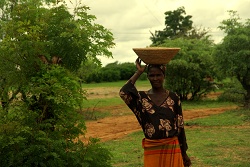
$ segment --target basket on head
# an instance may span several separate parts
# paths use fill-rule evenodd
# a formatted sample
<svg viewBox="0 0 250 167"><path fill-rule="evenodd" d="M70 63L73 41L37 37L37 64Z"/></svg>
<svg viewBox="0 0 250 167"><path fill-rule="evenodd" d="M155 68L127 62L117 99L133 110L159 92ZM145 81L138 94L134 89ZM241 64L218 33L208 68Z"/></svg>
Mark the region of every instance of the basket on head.
<svg viewBox="0 0 250 167"><path fill-rule="evenodd" d="M142 61L146 64L166 64L179 52L180 48L176 48L158 47L150 47L146 48L133 48L134 51Z"/></svg>

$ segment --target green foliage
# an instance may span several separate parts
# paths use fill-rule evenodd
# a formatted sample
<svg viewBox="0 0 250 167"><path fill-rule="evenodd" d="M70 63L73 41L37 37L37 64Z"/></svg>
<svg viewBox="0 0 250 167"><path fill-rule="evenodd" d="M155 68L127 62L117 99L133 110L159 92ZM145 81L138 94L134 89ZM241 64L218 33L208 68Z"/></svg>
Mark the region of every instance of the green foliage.
<svg viewBox="0 0 250 167"><path fill-rule="evenodd" d="M27 85L32 77L46 64L58 64L58 62L53 62L53 58L56 57L61 58L60 65L70 70L76 70L79 68L83 61L90 57L91 60L98 65L101 61L95 56L100 55L110 57L111 53L108 49L114 46L112 33L103 27L103 26L93 23L96 17L87 13L89 8L78 4L71 14L66 5L66 1L61 1L58 5L59 1L29 0L24 0L17 3L16 1L1 1L1 12L2 16L0 20L0 70L1 80L5 79L4 89L8 91L13 90L13 95L8 101L14 100L14 96L22 91L22 85ZM49 6L44 7L43 3L45 3ZM3 94L1 93L1 98L3 98Z"/></svg>
<svg viewBox="0 0 250 167"><path fill-rule="evenodd" d="M190 15L184 16L186 15L185 8L183 7L179 7L178 9L173 11L169 11L165 12L165 26L164 30L155 31L155 35L151 33L152 37L150 37L151 40L153 44L157 44L158 45L164 43L164 40L169 39L174 39L178 37L182 37L187 35L188 29L189 31L192 27L192 23L193 23L191 20L192 16Z"/></svg>
<svg viewBox="0 0 250 167"><path fill-rule="evenodd" d="M104 68L102 72L103 77L103 81L110 82L116 81L120 80L120 71L110 68Z"/></svg>
<svg viewBox="0 0 250 167"><path fill-rule="evenodd" d="M109 163L111 156L107 150L103 148L94 140L86 145L79 139L79 135L84 135L84 130L86 129L83 117L77 111L82 103L83 97L82 99L83 93L77 79L66 70L59 66L52 66L42 69L36 76L32 78L30 85L26 85L24 90L26 94L26 100L20 100L10 105L8 112L0 111L1 117L0 122L1 126L0 148L1 164L5 166L90 166L96 166L96 163L103 166L110 166ZM92 157L94 153L96 156Z"/></svg>
<svg viewBox="0 0 250 167"><path fill-rule="evenodd" d="M1 166L85 166L94 167L98 165L103 166L110 166L110 161L111 156L108 150L102 148L100 144L95 140L90 141L90 143L84 143L79 139L80 135L84 135L86 129L83 117L78 111L82 104L85 94L79 83L80 79L74 76L71 72L77 70L83 61L85 61L90 56L95 63L100 63L96 56L98 55L110 57L111 53L108 49L114 45L111 32L100 25L93 23L95 16L87 14L89 8L78 4L71 14L65 0L58 1L54 0L33 0L11 1L3 0L0 4L0 68L1 84L0 89L1 100L6 97L4 92L8 92L7 96L7 102L4 110L0 109L0 160Z"/></svg>
<svg viewBox="0 0 250 167"><path fill-rule="evenodd" d="M120 79L123 80L127 80L135 73L136 69L136 67L134 63L121 63L120 65L119 63L117 70L121 71L120 72Z"/></svg>
<svg viewBox="0 0 250 167"><path fill-rule="evenodd" d="M228 101L237 103L243 105L244 103L244 96L246 93L246 92L243 88L241 84L236 78L233 78L228 81L229 80L227 80L223 82L223 92L218 98L218 99L220 102L224 101Z"/></svg>
<svg viewBox="0 0 250 167"><path fill-rule="evenodd" d="M121 80L127 80L133 75L136 70L135 64L133 63L121 63L119 64L116 60L116 62L108 64L104 67L102 69L103 81L109 81L109 82Z"/></svg>
<svg viewBox="0 0 250 167"><path fill-rule="evenodd" d="M206 80L206 77L215 76L213 69L214 69L212 53L213 49L211 41L204 39L185 39L180 38L173 40L167 40L160 46L167 47L180 47L181 49L179 53L167 64L166 77L166 86L168 89L178 93L182 100L192 100L201 98L204 95L213 90L212 86L214 83L210 81Z"/></svg>
<svg viewBox="0 0 250 167"><path fill-rule="evenodd" d="M1 32L0 30L1 42L0 52L3 60L1 66L3 67L12 65L11 69L17 65L24 70L25 68L28 73L35 71L35 62L39 60L38 55L44 55L50 62L53 56L55 56L62 58L62 65L70 70L74 70L78 69L82 61L86 60L87 54L91 56L95 62L100 62L96 56L100 54L111 58L111 53L108 49L114 46L112 33L99 24L91 23L95 20L95 16L87 14L89 8L85 6L79 5L72 11L75 13L70 13L69 10L65 4L57 5L53 4L48 7L44 7L42 4L45 0L32 0L34 1L25 0L16 4L12 4L12 10L10 11L6 10L4 14L9 15L8 21L2 18L0 21L1 23ZM26 61L29 61L30 65L28 67Z"/></svg>
<svg viewBox="0 0 250 167"><path fill-rule="evenodd" d="M102 81L102 77L99 71L100 71L101 67L102 66L92 60L91 57L87 57L89 58L84 62L83 61L80 67L77 72L77 76L83 81L89 83L93 81L98 82Z"/></svg>
<svg viewBox="0 0 250 167"><path fill-rule="evenodd" d="M250 42L249 38L250 34L250 20L248 19L245 23L241 23L239 17L235 11L229 11L230 16L231 17L227 20L222 21L220 28L225 31L226 35L223 39L223 42L217 46L214 54L217 62L218 70L225 76L236 77L239 81L244 89L246 90L245 99L245 106L250 109L250 51Z"/></svg>
<svg viewBox="0 0 250 167"><path fill-rule="evenodd" d="M170 47L174 47L181 48L181 50L174 58L171 62L167 64L166 77L166 87L171 90L175 92L180 96L181 100L189 100L200 99L201 97L214 89L214 84L213 79L208 81L208 78L214 78L216 77L214 72L212 52L213 50L213 44L209 37L207 29L202 28L192 27L192 22L191 20L192 16L188 15L184 16L186 13L184 7L180 7L177 10L165 12L165 22L166 28L162 31L156 31L155 35L151 38L152 42L151 46Z"/></svg>
<svg viewBox="0 0 250 167"><path fill-rule="evenodd" d="M88 66L87 70L85 66L83 66L79 69L81 69L78 73L79 77L80 75L82 79L83 77L83 81L87 83L96 82L96 83L103 82L114 82L120 80L127 80L135 73L136 69L135 64L133 63L121 63L119 64L116 60L116 62L108 64L104 67L96 67L92 62L92 65L88 65Z"/></svg>

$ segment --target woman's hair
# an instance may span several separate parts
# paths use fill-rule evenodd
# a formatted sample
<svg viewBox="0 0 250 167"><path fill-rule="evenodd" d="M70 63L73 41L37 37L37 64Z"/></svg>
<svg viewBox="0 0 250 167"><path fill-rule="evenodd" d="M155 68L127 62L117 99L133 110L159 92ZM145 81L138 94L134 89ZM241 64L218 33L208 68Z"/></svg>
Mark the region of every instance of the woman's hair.
<svg viewBox="0 0 250 167"><path fill-rule="evenodd" d="M151 68L156 68L160 69L163 73L165 76L166 66L162 64L149 64L147 67L147 75L149 71Z"/></svg>

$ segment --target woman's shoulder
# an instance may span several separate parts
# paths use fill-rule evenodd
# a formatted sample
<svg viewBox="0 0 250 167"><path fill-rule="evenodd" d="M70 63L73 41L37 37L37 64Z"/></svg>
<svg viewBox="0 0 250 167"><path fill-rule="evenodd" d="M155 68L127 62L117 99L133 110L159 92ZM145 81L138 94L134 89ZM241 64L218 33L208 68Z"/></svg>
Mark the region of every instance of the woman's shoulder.
<svg viewBox="0 0 250 167"><path fill-rule="evenodd" d="M179 97L177 93L172 91L169 91L169 96L173 99L179 100Z"/></svg>

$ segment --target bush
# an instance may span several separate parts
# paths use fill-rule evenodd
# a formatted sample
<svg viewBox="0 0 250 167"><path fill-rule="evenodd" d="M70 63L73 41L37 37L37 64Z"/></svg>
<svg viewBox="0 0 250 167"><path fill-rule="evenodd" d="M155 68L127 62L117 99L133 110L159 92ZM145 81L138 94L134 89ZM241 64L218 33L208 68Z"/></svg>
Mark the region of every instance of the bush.
<svg viewBox="0 0 250 167"><path fill-rule="evenodd" d="M111 82L120 80L120 71L112 69L103 69L102 73L103 81L107 82Z"/></svg>
<svg viewBox="0 0 250 167"><path fill-rule="evenodd" d="M144 74L143 72L139 78L139 80L144 80L142 81L149 79L147 77L147 73L144 72Z"/></svg>
<svg viewBox="0 0 250 167"><path fill-rule="evenodd" d="M206 82L208 77L216 78L216 74L214 72L214 66L213 59L212 55L213 47L212 41L207 38L198 39L198 38L189 39L183 38L179 38L172 40L165 40L161 46L166 47L177 47L181 48L177 55L167 64L166 77L166 88L175 92L179 95L182 101L187 100L199 100L204 95L211 91L211 86L210 82Z"/></svg>
<svg viewBox="0 0 250 167"><path fill-rule="evenodd" d="M218 98L219 101L225 101L234 102L242 104L244 103L244 96L246 93L246 92L242 87L242 86L237 79L231 78L233 79L227 79L223 81L222 80L223 86L222 88L224 91Z"/></svg>
<svg viewBox="0 0 250 167"><path fill-rule="evenodd" d="M229 91L226 91L221 94L218 98L219 101L227 101L232 102L239 103L243 104L244 102L244 98L243 94L237 93L233 90Z"/></svg>
<svg viewBox="0 0 250 167"><path fill-rule="evenodd" d="M5 167L16 166L24 166L31 167L36 166L57 167L69 166L76 167L80 166L89 167L96 167L100 166L105 167L109 167L111 156L109 151L101 147L95 139L91 140L90 143L83 143L79 138L80 135L84 135L85 129L86 129L84 119L77 111L79 108L83 99L83 95L77 79L64 69L58 66L51 67L42 69L36 76L32 77L30 84L23 88L22 99L19 99L9 105L8 110L0 110L0 164Z"/></svg>

